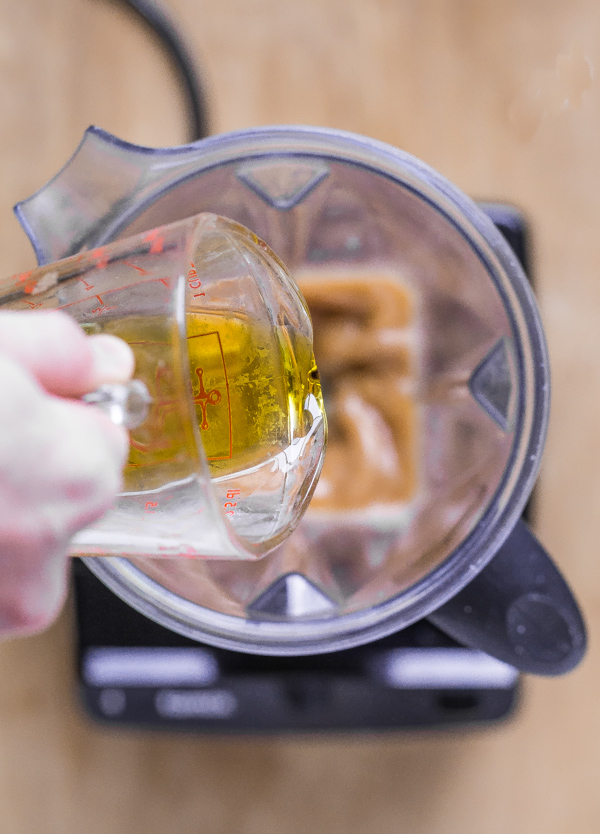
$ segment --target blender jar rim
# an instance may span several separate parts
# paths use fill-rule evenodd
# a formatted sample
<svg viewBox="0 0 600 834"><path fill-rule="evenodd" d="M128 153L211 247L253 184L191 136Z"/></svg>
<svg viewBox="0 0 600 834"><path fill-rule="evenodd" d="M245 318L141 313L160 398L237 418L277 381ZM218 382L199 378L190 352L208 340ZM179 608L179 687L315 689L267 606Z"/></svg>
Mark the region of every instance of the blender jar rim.
<svg viewBox="0 0 600 834"><path fill-rule="evenodd" d="M94 573L135 608L155 620L193 638L224 647L264 654L299 654L342 649L389 634L431 612L457 593L491 560L520 517L538 472L547 428L549 405L549 379L547 351L536 303L520 264L496 227L475 203L430 166L405 152L384 143L342 131L301 126L273 126L221 134L177 149L145 149L172 156L196 151L198 166L175 177L140 203L133 202L106 233L102 242L115 235L158 198L186 181L213 168L257 158L317 157L358 165L411 190L444 217L468 243L485 268L500 295L512 327L517 356L519 383L532 389L518 399L529 409L516 415L517 435L505 473L478 525L444 561L409 588L366 611L312 621L275 622L242 620L244 634L240 635L239 618L199 606L157 586L159 594L152 592L153 581L144 576L142 592L131 588L133 565L124 566L118 557L85 560ZM207 631L192 614L200 608L214 624L214 631ZM266 639L275 642L271 649L263 643ZM165 607L166 598L172 598L168 612ZM112 136L115 143L128 146ZM131 578L125 583L123 571Z"/></svg>

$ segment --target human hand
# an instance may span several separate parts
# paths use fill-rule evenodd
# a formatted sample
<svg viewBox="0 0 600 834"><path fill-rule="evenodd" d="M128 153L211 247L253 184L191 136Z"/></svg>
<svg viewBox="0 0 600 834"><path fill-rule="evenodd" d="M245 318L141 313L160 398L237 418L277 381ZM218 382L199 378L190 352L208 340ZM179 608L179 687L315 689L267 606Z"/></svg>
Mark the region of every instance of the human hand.
<svg viewBox="0 0 600 834"><path fill-rule="evenodd" d="M130 443L125 429L115 425L100 410L80 402L78 398L104 383L128 381L133 371L134 358L127 344L110 335L87 336L73 320L62 312L0 312L0 637L36 632L48 626L61 609L66 592L68 542L75 533L103 515L120 490L122 473Z"/></svg>

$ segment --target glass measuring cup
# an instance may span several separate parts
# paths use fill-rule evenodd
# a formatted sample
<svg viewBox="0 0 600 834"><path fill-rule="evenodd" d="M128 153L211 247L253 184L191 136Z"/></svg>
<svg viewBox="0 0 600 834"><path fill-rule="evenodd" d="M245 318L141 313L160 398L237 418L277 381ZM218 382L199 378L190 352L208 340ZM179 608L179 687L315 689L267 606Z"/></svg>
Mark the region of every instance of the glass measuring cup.
<svg viewBox="0 0 600 834"><path fill-rule="evenodd" d="M360 136L317 128L275 127L217 136L189 146L158 151L130 146L97 129L90 129L74 158L50 184L16 209L42 262L201 211L214 211L243 223L271 245L299 281L314 314L317 360L325 369L324 396L332 429L319 492L292 537L265 558L255 563L121 560L87 560L92 571L120 596L150 618L189 637L231 649L266 654L306 654L343 649L387 635L425 616L462 642L483 649L521 669L552 674L572 668L585 652L585 631L578 608L562 578L521 518L540 466L549 408L549 370L542 326L533 296L514 254L481 209L431 168L402 151Z"/></svg>
<svg viewBox="0 0 600 834"><path fill-rule="evenodd" d="M206 213L65 259L6 281L0 286L0 308L15 310L63 310L75 318L88 333L112 333L128 342L136 357L136 381L117 401L108 387L84 398L112 413L116 409L137 412L130 433L130 456L124 472L124 488L114 507L98 522L77 534L71 544L72 552L92 556L238 558L253 559L265 554L290 534L306 507L321 467L325 437L325 419L312 349L312 332L309 316L297 288L270 249L246 229L228 220Z"/></svg>

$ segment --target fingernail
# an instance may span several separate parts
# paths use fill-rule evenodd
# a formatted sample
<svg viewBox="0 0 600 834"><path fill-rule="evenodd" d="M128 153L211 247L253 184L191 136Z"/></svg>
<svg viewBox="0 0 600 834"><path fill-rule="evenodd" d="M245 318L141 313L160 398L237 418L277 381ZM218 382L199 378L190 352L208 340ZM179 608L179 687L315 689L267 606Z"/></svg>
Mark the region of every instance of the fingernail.
<svg viewBox="0 0 600 834"><path fill-rule="evenodd" d="M113 382L125 382L131 378L135 363L133 353L128 344L119 338L109 334L97 334L89 337L94 357L95 385Z"/></svg>

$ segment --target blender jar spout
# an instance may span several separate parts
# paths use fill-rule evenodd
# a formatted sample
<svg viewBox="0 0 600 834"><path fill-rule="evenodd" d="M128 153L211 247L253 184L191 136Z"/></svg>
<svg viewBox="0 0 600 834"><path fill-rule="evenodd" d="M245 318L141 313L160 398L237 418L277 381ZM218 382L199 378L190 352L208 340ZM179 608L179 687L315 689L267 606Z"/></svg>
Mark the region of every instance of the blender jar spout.
<svg viewBox="0 0 600 834"><path fill-rule="evenodd" d="M63 259L110 240L112 229L132 208L149 199L171 181L184 175L187 168L193 168L202 152L200 148L205 140L174 148L150 148L131 144L95 126L91 126L86 131L78 148L62 169L46 184L30 197L16 204L14 212L30 240L40 265Z"/></svg>

